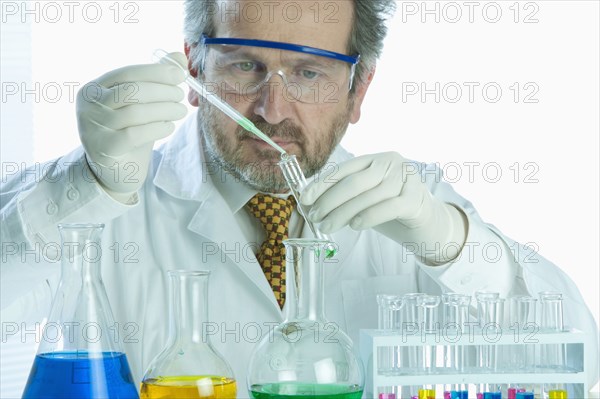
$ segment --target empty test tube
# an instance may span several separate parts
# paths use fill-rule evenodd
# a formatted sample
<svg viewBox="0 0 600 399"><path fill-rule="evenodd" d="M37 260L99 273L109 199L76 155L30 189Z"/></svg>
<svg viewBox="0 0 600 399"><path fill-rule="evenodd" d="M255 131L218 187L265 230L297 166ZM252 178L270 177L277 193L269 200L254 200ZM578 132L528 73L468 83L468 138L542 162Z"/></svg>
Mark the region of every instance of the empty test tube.
<svg viewBox="0 0 600 399"><path fill-rule="evenodd" d="M443 317L444 329L451 328L462 329L468 320L469 313L469 307L471 299L470 295L455 293L446 293L442 295L443 311Z"/></svg>
<svg viewBox="0 0 600 399"><path fill-rule="evenodd" d="M424 295L418 298L417 303L419 307L419 326L422 332L429 333L436 333L439 329L439 320L438 316L439 312L439 305L441 300L439 296L429 295Z"/></svg>
<svg viewBox="0 0 600 399"><path fill-rule="evenodd" d="M426 295L422 293L408 293L403 296L404 304L403 319L401 328L403 336L419 332L419 314L418 299L421 297ZM408 374L419 374L422 369L422 348L419 344L418 346L405 346L405 355L407 362L407 366L406 370Z"/></svg>
<svg viewBox="0 0 600 399"><path fill-rule="evenodd" d="M416 300L419 308L419 327L422 334L436 334L439 330L439 323L438 319L439 311L439 305L442 299L438 296L428 295L423 295ZM422 369L426 372L431 372L435 371L436 365L436 345L423 345L422 350Z"/></svg>
<svg viewBox="0 0 600 399"><path fill-rule="evenodd" d="M447 340L452 342L450 338L460 337L463 331L465 324L468 320L469 316L469 307L471 299L469 295L454 293L446 293L442 295L443 309L443 326L442 330L444 334L453 335ZM466 352L464 346L454 345L446 345L444 348L444 365L454 371L463 371L466 364Z"/></svg>
<svg viewBox="0 0 600 399"><path fill-rule="evenodd" d="M499 293L495 292L481 291L476 291L475 296L477 304L477 311L478 319L481 320L481 315L482 315L484 311L482 308L483 302L486 301L499 299Z"/></svg>
<svg viewBox="0 0 600 399"><path fill-rule="evenodd" d="M298 211L304 219L315 237L319 239L324 239L330 241L331 243L326 249L326 257L329 258L335 255L336 251L336 248L329 236L319 231L319 230L308 218L308 211L310 210L300 204L300 195L308 183L302 171L295 155L291 155L287 154L282 154L280 162L278 164L282 171L282 173L296 201Z"/></svg>
<svg viewBox="0 0 600 399"><path fill-rule="evenodd" d="M563 317L563 311L562 294L557 292L539 292L541 308L540 323L541 331L546 333L555 332L561 332L564 330ZM566 348L564 344L545 344L541 346L541 357L540 362L542 367L546 367L554 369L561 369L565 367L566 363L566 355L565 350Z"/></svg>
<svg viewBox="0 0 600 399"><path fill-rule="evenodd" d="M536 321L536 313L537 299L533 297L529 296L521 296L516 299L515 309L514 322L518 324L518 328L522 329L528 326L533 326Z"/></svg>
<svg viewBox="0 0 600 399"><path fill-rule="evenodd" d="M514 315L510 317L513 319L513 325L518 332L519 339L525 339L526 334L537 330L536 325L536 315L537 299L530 296L519 296L514 301ZM513 349L513 363L516 369L523 370L528 370L532 371L535 367L535 350L536 346L532 344L527 344L523 345L516 345Z"/></svg>
<svg viewBox="0 0 600 399"><path fill-rule="evenodd" d="M478 293L477 297L478 319L479 325L485 335L492 333L500 333L504 316L504 299L499 298L499 293ZM496 371L497 367L497 361L498 347L494 345L481 345L479 356L479 367L489 371Z"/></svg>
<svg viewBox="0 0 600 399"><path fill-rule="evenodd" d="M400 329L402 324L402 311L404 303L402 296L396 295L385 295L381 294L377 295L378 309L378 329L387 331ZM386 375L393 374L399 370L401 366L401 346L394 346L392 347L384 347L378 348L378 364L379 372Z"/></svg>
<svg viewBox="0 0 600 399"><path fill-rule="evenodd" d="M557 292L539 292L541 307L541 326L542 330L550 332L562 332L564 328L563 317L562 294Z"/></svg>

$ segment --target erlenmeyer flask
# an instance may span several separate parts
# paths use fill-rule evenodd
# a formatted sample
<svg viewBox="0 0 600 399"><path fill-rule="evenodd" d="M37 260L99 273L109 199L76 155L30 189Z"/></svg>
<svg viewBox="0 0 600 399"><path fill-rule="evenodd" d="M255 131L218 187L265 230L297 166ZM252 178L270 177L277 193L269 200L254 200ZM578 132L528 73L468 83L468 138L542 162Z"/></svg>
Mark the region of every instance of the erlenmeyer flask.
<svg viewBox="0 0 600 399"><path fill-rule="evenodd" d="M157 355L148 368L143 379L140 398L174 398L183 399L208 398L215 399L236 397L236 384L231 367L211 345L206 329L208 318L208 287L209 271L194 271L172 270L168 272L170 280L169 336L164 349Z"/></svg>
<svg viewBox="0 0 600 399"><path fill-rule="evenodd" d="M115 331L115 324L100 272L100 262L101 256L100 237L104 224L60 224L59 229L62 243L61 260L61 279L52 303L49 317L42 331L41 341L22 398L139 398L125 354L121 349Z"/></svg>
<svg viewBox="0 0 600 399"><path fill-rule="evenodd" d="M361 362L354 352L352 341L335 323L328 322L324 314L324 304L323 261L326 257L326 250L331 244L328 240L308 239L290 239L284 241L286 252L286 319L266 335L254 350L250 360L247 384L251 395L255 398L263 399L276 398L325 398L360 399L364 386L364 376Z"/></svg>

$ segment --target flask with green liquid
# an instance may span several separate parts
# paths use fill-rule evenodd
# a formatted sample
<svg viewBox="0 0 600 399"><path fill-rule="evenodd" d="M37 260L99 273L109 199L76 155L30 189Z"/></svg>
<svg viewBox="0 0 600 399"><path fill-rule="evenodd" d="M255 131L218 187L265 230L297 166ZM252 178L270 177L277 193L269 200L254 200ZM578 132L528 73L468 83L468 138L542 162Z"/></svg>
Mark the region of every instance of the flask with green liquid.
<svg viewBox="0 0 600 399"><path fill-rule="evenodd" d="M323 261L327 256L327 250L331 245L331 241L315 239L290 239L284 241L286 252L286 317L283 323L271 330L256 347L250 360L247 384L251 397L258 399L361 399L364 386L364 375L361 362L355 353L352 341L336 324L328 321L324 313Z"/></svg>
<svg viewBox="0 0 600 399"><path fill-rule="evenodd" d="M236 384L231 367L213 347L203 329L203 323L208 322L208 282L210 271L184 271L176 270L168 272L171 286L169 321L169 335L167 343L162 352L152 361L143 378L140 395L142 399L176 398L181 399L199 399L204 398L219 399L236 397Z"/></svg>

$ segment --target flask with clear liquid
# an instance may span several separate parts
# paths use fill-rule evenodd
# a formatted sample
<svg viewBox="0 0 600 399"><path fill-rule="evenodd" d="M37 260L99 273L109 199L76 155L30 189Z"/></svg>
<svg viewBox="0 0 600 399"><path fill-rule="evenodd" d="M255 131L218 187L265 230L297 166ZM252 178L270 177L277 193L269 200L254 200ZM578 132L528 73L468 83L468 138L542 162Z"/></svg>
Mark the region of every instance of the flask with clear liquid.
<svg viewBox="0 0 600 399"><path fill-rule="evenodd" d="M101 252L100 237L104 224L59 224L61 240L61 278L51 306L50 314L43 328L40 344L22 398L71 398L76 399L99 398L139 398L125 354L120 347L110 304L101 278L100 269Z"/></svg>
<svg viewBox="0 0 600 399"><path fill-rule="evenodd" d="M327 250L331 245L330 241L315 239L290 239L284 241L286 252L286 318L281 324L271 330L260 342L255 349L250 360L247 384L251 396L258 399L285 399L314 398L360 399L364 388L364 376L362 364L355 352L352 341L336 324L328 321L324 313L324 302L323 263L327 256Z"/></svg>
<svg viewBox="0 0 600 399"><path fill-rule="evenodd" d="M235 399L237 390L236 383L231 367L211 344L205 327L208 320L208 289L209 271L194 271L172 270L168 272L170 281L169 336L164 349L157 355L148 368L143 379L141 389L141 398L155 399L162 398L195 399L205 398L218 399Z"/></svg>

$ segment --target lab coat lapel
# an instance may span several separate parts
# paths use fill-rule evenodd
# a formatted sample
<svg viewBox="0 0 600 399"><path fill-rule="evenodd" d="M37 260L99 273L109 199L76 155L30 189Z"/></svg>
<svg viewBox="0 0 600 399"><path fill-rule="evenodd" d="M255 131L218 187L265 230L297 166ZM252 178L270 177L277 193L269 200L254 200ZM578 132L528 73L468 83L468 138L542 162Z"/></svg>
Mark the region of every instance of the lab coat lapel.
<svg viewBox="0 0 600 399"><path fill-rule="evenodd" d="M280 309L273 294L272 290L257 260L254 252L256 248L247 242L232 213L227 204L213 184L205 183L206 195L202 201L196 213L189 224L188 229L198 234L217 245L222 253L242 271L271 304L274 310L280 313Z"/></svg>
<svg viewBox="0 0 600 399"><path fill-rule="evenodd" d="M236 265L256 287L280 316L281 312L268 282L256 258L253 250L246 241L238 225L232 212L212 181L210 164L203 159L198 130L197 115L193 113L184 123L172 139L160 151L163 155L153 181L155 185L174 197L189 201L199 203L198 209L188 225L188 229L218 246L230 262Z"/></svg>

